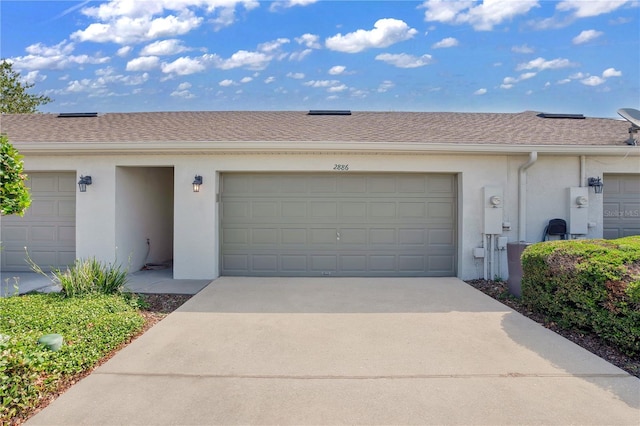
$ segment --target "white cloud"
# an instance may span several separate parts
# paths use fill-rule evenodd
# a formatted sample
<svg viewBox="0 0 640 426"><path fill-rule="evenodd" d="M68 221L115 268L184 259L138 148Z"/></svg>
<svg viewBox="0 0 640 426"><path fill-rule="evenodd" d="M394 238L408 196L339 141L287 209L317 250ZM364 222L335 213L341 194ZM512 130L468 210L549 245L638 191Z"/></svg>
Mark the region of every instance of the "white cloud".
<svg viewBox="0 0 640 426"><path fill-rule="evenodd" d="M602 74L602 78L618 77L622 76L622 72L617 70L613 68L607 68Z"/></svg>
<svg viewBox="0 0 640 426"><path fill-rule="evenodd" d="M44 81L47 77L46 75L42 75L41 76L40 71L36 70L28 72L25 76L21 76L20 80L24 83L29 84L35 84L35 83Z"/></svg>
<svg viewBox="0 0 640 426"><path fill-rule="evenodd" d="M564 11L573 12L574 16L580 18L591 17L609 13L627 4L632 4L634 0L593 0L589 1L581 0L565 0L558 3L556 7L557 11Z"/></svg>
<svg viewBox="0 0 640 426"><path fill-rule="evenodd" d="M306 49L298 52L294 52L289 55L289 59L293 61L293 60L300 61L302 60L311 53L312 53L312 49Z"/></svg>
<svg viewBox="0 0 640 426"><path fill-rule="evenodd" d="M589 86L597 86L603 84L606 80L603 78L596 76L591 76L579 81L583 84Z"/></svg>
<svg viewBox="0 0 640 426"><path fill-rule="evenodd" d="M82 13L96 21L82 30L77 31L72 34L72 39L82 41L126 43L134 43L152 40L156 38L169 37L185 34L198 27L204 22L204 17L197 17L196 12L205 14L208 19L217 29L235 22L235 7L242 6L247 11L259 6L259 2L255 0L161 0L148 1L112 0L98 5L82 9Z"/></svg>
<svg viewBox="0 0 640 426"><path fill-rule="evenodd" d="M303 79L305 78L305 74L303 73L297 73L289 72L287 75L287 77L294 79Z"/></svg>
<svg viewBox="0 0 640 426"><path fill-rule="evenodd" d="M534 52L534 49L525 44L521 46L513 46L511 50L512 52L516 53L529 54Z"/></svg>
<svg viewBox="0 0 640 426"><path fill-rule="evenodd" d="M85 54L79 55L72 55L75 48L75 44L64 41L53 46L47 46L41 43L34 44L29 46L25 49L28 55L11 58L11 62L17 70L41 70L45 69L60 70L69 68L75 65L98 64L104 64L110 61L110 58L97 55L91 56Z"/></svg>
<svg viewBox="0 0 640 426"><path fill-rule="evenodd" d="M290 40L286 38L278 38L278 39L264 43L258 45L258 50L259 50L266 53L270 53L274 52L278 50L285 44L291 43L290 42Z"/></svg>
<svg viewBox="0 0 640 426"><path fill-rule="evenodd" d="M126 71L148 71L157 68L159 65L159 58L155 56L145 56L136 58L128 62L126 66Z"/></svg>
<svg viewBox="0 0 640 426"><path fill-rule="evenodd" d="M195 59L187 57L181 57L170 63L162 63L161 68L163 73L171 74L184 75L188 75L204 71L206 67L200 59Z"/></svg>
<svg viewBox="0 0 640 426"><path fill-rule="evenodd" d="M524 73L519 76L519 81L526 80L534 77L538 74L535 72L527 72L529 73Z"/></svg>
<svg viewBox="0 0 640 426"><path fill-rule="evenodd" d="M390 90L395 87L395 83L389 80L385 80L379 85L377 91L381 93L388 92L386 91Z"/></svg>
<svg viewBox="0 0 640 426"><path fill-rule="evenodd" d="M303 45L308 48L315 49L320 49L321 45L319 41L319 36L314 34L306 33L299 37L295 38L295 41L299 44Z"/></svg>
<svg viewBox="0 0 640 426"><path fill-rule="evenodd" d="M240 84L241 83L245 84L250 82L254 79L252 77L246 76L248 77L244 77L240 80Z"/></svg>
<svg viewBox="0 0 640 426"><path fill-rule="evenodd" d="M307 6L311 4L315 3L319 0L277 0L272 3L269 10L273 12L279 9L289 8L297 6Z"/></svg>
<svg viewBox="0 0 640 426"><path fill-rule="evenodd" d="M175 97L179 97L185 99L190 99L195 98L195 95L188 90L176 90L178 91L173 91L170 95L170 96Z"/></svg>
<svg viewBox="0 0 640 426"><path fill-rule="evenodd" d="M31 55L50 57L53 56L63 56L70 55L74 50L76 46L72 43L68 43L66 40L61 42L56 45L51 46L47 46L41 43L37 43L29 46L24 50Z"/></svg>
<svg viewBox="0 0 640 426"><path fill-rule="evenodd" d="M246 68L252 70L261 70L267 67L267 66L272 59L272 57L261 52L253 52L242 50L240 50L227 59L220 58L218 55L210 55L217 68L227 70L237 68Z"/></svg>
<svg viewBox="0 0 640 426"><path fill-rule="evenodd" d="M331 67L328 72L331 75L339 75L344 73L346 69L346 67L345 66L337 65L332 67Z"/></svg>
<svg viewBox="0 0 640 426"><path fill-rule="evenodd" d="M604 33L599 31L593 30L584 30L577 36L572 39L572 43L575 45L586 43L595 39L599 37Z"/></svg>
<svg viewBox="0 0 640 426"><path fill-rule="evenodd" d="M304 87L305 86L316 88L327 88L336 86L340 84L341 83L337 80L313 80L303 83Z"/></svg>
<svg viewBox="0 0 640 426"><path fill-rule="evenodd" d="M188 90L192 87L192 84L188 82L184 82L179 84L177 90L171 93L170 96L174 97L178 97L186 99L190 99L195 97L195 95Z"/></svg>
<svg viewBox="0 0 640 426"><path fill-rule="evenodd" d="M454 47L459 45L459 41L456 39L452 37L447 37L432 45L432 48L447 48Z"/></svg>
<svg viewBox="0 0 640 426"><path fill-rule="evenodd" d="M266 84L270 84L276 81L276 78L272 76L268 76L270 77L265 78L264 83Z"/></svg>
<svg viewBox="0 0 640 426"><path fill-rule="evenodd" d="M346 85L342 84L341 85L330 87L328 90L328 92L333 93L343 92L344 91L348 89L348 88Z"/></svg>
<svg viewBox="0 0 640 426"><path fill-rule="evenodd" d="M529 12L532 8L539 7L539 2L536 0L486 0L479 4L475 1L471 1L463 0L459 1L437 0L427 0L420 6L426 9L425 16L426 21L433 21L454 24L470 24L475 30L486 31L492 30L494 26L510 20L519 15L523 15Z"/></svg>
<svg viewBox="0 0 640 426"><path fill-rule="evenodd" d="M231 86L235 84L233 80L227 79L220 81L218 84L223 87L227 87Z"/></svg>
<svg viewBox="0 0 640 426"><path fill-rule="evenodd" d="M570 67L575 65L567 59L561 58L554 59L548 61L541 57L540 57L525 63L521 63L515 68L520 71L520 70L539 69L537 70L556 69L565 68Z"/></svg>
<svg viewBox="0 0 640 426"><path fill-rule="evenodd" d="M374 29L370 30L359 30L345 35L339 34L326 39L325 44L328 49L348 53L356 53L371 48L382 48L387 47L399 42L410 39L416 35L418 31L408 26L404 21L390 18L385 18L377 21L374 25Z"/></svg>
<svg viewBox="0 0 640 426"><path fill-rule="evenodd" d="M412 55L404 53L399 54L395 54L383 53L385 54L380 54L375 57L376 60L380 60L399 68L415 68L424 66L429 65L432 61L432 56L427 54L423 55L419 57Z"/></svg>
<svg viewBox="0 0 640 426"><path fill-rule="evenodd" d="M477 95L483 95L487 93L487 89L486 88L482 88L477 90L472 94Z"/></svg>
<svg viewBox="0 0 640 426"><path fill-rule="evenodd" d="M124 46L119 49L116 51L117 56L121 57L125 57L129 55L133 50L133 47L131 46Z"/></svg>
<svg viewBox="0 0 640 426"><path fill-rule="evenodd" d="M111 42L119 44L128 44L137 43L164 37L173 37L186 34L201 25L203 18L194 16L189 13L184 16L177 17L172 15L154 19L150 16L136 18L122 17L113 22L105 23L95 23L91 24L84 30L80 30L71 34L71 39L82 42L93 42L104 43ZM151 2L139 2L146 4Z"/></svg>
<svg viewBox="0 0 640 426"><path fill-rule="evenodd" d="M188 50L183 44L182 40L174 39L168 39L166 40L158 41L147 45L142 49L140 54L143 56L163 56L176 54L181 53Z"/></svg>

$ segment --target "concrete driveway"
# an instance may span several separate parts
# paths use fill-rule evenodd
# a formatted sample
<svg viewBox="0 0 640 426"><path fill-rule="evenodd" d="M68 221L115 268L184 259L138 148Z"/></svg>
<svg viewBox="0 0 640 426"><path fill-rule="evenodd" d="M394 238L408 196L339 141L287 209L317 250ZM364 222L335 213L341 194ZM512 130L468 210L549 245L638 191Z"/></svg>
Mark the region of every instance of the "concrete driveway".
<svg viewBox="0 0 640 426"><path fill-rule="evenodd" d="M215 281L28 422L33 425L76 424L403 424L582 424L637 425L640 421L640 381L454 278L302 278L221 278Z"/></svg>

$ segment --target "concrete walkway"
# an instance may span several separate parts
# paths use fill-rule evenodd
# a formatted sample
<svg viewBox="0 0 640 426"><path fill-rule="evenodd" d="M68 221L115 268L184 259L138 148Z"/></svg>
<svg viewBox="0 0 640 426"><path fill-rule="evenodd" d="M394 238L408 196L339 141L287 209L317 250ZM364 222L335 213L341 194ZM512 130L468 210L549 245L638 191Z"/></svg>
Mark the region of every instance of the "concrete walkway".
<svg viewBox="0 0 640 426"><path fill-rule="evenodd" d="M127 291L144 294L154 293L179 294L195 294L204 288L211 280L173 279L173 272L171 268L152 270L142 270L128 274L128 281L125 287ZM60 287L53 282L51 278L34 272L0 272L0 297L10 296L32 292L40 292L44 293L60 291Z"/></svg>
<svg viewBox="0 0 640 426"><path fill-rule="evenodd" d="M29 425L96 425L315 424L442 424L637 425L640 420L640 381L456 279L366 278L224 278L217 279L194 297L30 420Z"/></svg>

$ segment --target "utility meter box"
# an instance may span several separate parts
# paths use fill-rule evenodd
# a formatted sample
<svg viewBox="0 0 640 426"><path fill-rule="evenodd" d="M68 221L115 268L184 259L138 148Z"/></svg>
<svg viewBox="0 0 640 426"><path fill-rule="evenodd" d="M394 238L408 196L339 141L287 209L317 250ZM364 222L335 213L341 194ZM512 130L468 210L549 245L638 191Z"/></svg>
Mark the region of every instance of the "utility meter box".
<svg viewBox="0 0 640 426"><path fill-rule="evenodd" d="M589 208L588 187L571 187L568 192L569 204L569 220L568 233L572 235L584 235L588 233L588 216Z"/></svg>
<svg viewBox="0 0 640 426"><path fill-rule="evenodd" d="M483 234L491 235L502 234L503 230L503 187L492 187L488 186L484 188L483 200L484 204L484 223Z"/></svg>

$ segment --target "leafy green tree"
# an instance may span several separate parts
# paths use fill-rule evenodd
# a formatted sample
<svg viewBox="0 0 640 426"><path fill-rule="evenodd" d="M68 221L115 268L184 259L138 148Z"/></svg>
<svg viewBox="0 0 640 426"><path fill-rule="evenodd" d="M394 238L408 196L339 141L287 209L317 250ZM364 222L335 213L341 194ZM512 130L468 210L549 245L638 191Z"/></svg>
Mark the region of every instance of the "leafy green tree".
<svg viewBox="0 0 640 426"><path fill-rule="evenodd" d="M20 81L20 74L13 70L12 63L3 59L0 63L0 113L36 113L39 106L52 102L52 99L47 96L41 95L34 95L26 92L31 88L35 85Z"/></svg>
<svg viewBox="0 0 640 426"><path fill-rule="evenodd" d="M14 214L22 216L31 203L31 198L25 183L27 177L23 172L23 158L4 135L0 135L0 215L10 215Z"/></svg>

